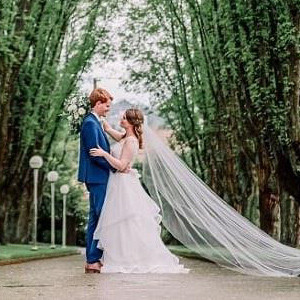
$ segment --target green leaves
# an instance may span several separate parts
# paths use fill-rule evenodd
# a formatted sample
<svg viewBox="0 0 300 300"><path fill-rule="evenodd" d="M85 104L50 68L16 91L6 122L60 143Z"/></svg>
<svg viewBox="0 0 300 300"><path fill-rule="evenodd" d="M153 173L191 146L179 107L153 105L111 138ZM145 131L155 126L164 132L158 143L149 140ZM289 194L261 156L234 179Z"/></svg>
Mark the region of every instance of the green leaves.
<svg viewBox="0 0 300 300"><path fill-rule="evenodd" d="M76 90L81 74L89 66L92 56L98 51L101 58L107 57L111 43L107 38L109 17L111 18L112 10L116 9L116 1L103 1L98 0L85 2L81 0L65 1L52 0L16 1L1 1L0 8L0 124L0 139L1 143L0 152L0 187L0 199L8 199L0 204L0 212L9 209L14 201L11 213L15 221L6 223L20 224L17 219L23 217L30 220L31 184L28 180L28 160L35 153L43 156L45 169L52 164L60 168L60 172L66 172L70 169L69 178L75 174L73 163L76 159L71 162L66 159L64 150L58 153L54 150L63 148L68 142L64 137L69 135L65 119L61 117L65 101L72 92ZM0 226L0 240L4 229ZM15 192L14 184L18 186L19 191ZM27 230L31 224L27 224L23 230ZM3 213L0 217L0 225L3 220ZM77 145L72 151L77 152ZM25 238L30 232L25 232ZM25 207L25 211L19 212Z"/></svg>
<svg viewBox="0 0 300 300"><path fill-rule="evenodd" d="M140 68L128 62L131 70L131 79L127 84L139 86L150 92L166 95L162 97L154 97L153 103L158 104L159 110L172 130L172 145L180 152L187 163L210 183L220 195L227 194L233 203L242 201L238 196L242 193L265 188L271 178L280 185L279 178L268 177L263 173L270 169L274 175L278 170L276 165L278 149L288 149L286 155L292 157L292 150L290 146L300 130L299 117L299 96L296 102L299 87L299 74L294 75L299 67L299 46L300 28L296 26L300 11L296 9L297 1L284 2L275 0L271 1L191 1L160 1L148 0L146 6L141 7L136 11L131 9L128 18L128 26L122 36L122 48L125 60L131 57L140 63ZM242 195L253 202L257 204L259 195ZM251 187L245 191L245 186Z"/></svg>

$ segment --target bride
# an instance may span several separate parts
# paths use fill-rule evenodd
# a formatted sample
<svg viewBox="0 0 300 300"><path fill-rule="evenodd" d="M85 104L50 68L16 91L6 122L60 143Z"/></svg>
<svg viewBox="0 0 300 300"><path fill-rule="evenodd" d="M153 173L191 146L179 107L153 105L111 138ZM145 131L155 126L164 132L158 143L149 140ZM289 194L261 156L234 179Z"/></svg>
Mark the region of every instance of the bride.
<svg viewBox="0 0 300 300"><path fill-rule="evenodd" d="M100 148L94 148L90 150L90 155L104 157L112 167L122 172L111 173L109 179L107 190L106 198L97 227L94 233L94 239L99 241L97 247L104 250L101 261L102 267L100 272L109 273L187 273L189 270L179 263L179 259L169 251L160 238L161 227L159 225L161 221L160 208L148 195L140 184L139 178L137 170L131 168L134 161L139 151L143 146L143 139L142 126L144 121L144 117L141 111L137 109L128 109L124 114L119 124L126 130L125 134L113 129L107 122L103 122L104 130L114 139L118 142L112 148L111 154Z"/></svg>
<svg viewBox="0 0 300 300"><path fill-rule="evenodd" d="M107 195L94 238L99 240L98 247L104 249L103 272L189 272L178 261L177 257L171 254L161 241L159 224L162 214L162 221L167 230L186 247L200 256L214 262L223 267L246 274L258 276L291 277L300 276L300 250L282 244L271 237L241 215L214 192L167 146L163 143L147 125L142 127L144 118L140 110L130 109L125 112L120 124L126 131L125 135L113 129L106 122L103 127L115 140L119 141L113 148L112 155L100 149L91 149L91 155L105 157L113 167L126 173L112 173L109 180ZM145 159L143 163L143 180L152 198L145 192L139 182L137 172L131 169L132 163L143 143L144 138L144 145Z"/></svg>

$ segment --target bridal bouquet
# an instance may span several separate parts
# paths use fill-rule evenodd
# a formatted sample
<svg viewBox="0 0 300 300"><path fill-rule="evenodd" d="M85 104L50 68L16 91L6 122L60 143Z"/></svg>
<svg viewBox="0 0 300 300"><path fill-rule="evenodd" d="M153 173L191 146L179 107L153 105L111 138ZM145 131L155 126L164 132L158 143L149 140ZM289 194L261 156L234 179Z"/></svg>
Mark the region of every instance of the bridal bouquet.
<svg viewBox="0 0 300 300"><path fill-rule="evenodd" d="M67 118L69 127L72 134L78 134L80 131L81 124L84 117L89 111L90 110L90 106L89 101L87 95L84 94L79 92L78 92L71 94L69 98L66 99L62 116L66 117Z"/></svg>

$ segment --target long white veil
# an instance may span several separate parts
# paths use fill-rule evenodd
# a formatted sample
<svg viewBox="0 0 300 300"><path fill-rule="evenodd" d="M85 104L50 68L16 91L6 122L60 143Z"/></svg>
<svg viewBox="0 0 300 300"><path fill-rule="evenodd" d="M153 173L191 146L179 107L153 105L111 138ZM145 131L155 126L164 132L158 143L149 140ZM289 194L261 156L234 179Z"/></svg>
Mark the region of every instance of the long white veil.
<svg viewBox="0 0 300 300"><path fill-rule="evenodd" d="M200 179L190 169L158 136L146 123L144 127L145 157L143 168L143 179L151 196L160 207L164 225L169 232L186 247L203 257L220 265L247 274L265 276L298 276L300 272L300 250L279 243L242 216L216 194Z"/></svg>

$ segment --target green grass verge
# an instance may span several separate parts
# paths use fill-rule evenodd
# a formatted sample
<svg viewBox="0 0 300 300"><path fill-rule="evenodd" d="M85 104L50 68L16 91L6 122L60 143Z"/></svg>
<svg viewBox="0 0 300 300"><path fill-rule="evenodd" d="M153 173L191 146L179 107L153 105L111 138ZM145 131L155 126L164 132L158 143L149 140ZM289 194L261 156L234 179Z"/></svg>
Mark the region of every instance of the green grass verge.
<svg viewBox="0 0 300 300"><path fill-rule="evenodd" d="M184 246L176 245L167 245L168 249L173 253L180 256L191 258L201 258L201 256L195 252L192 251Z"/></svg>
<svg viewBox="0 0 300 300"><path fill-rule="evenodd" d="M51 249L49 244L38 244L39 249L35 251L31 250L32 245L15 244L8 244L6 245L0 245L0 265L23 262L30 260L48 258L70 255L79 254L78 247L70 247L62 248L61 246L57 246L55 249Z"/></svg>
<svg viewBox="0 0 300 300"><path fill-rule="evenodd" d="M213 251L210 247L200 246L197 247L197 252L189 249L184 246L180 245L167 245L168 249L176 255L182 256L184 257L198 259L212 262L219 259L220 255L225 258L231 257L230 253L224 248L219 247L215 247Z"/></svg>
<svg viewBox="0 0 300 300"><path fill-rule="evenodd" d="M191 250L181 245L169 245L167 246L170 251L176 255L185 257L189 258L198 259L211 262L224 261L224 259L228 259L230 261L234 260L232 255L231 255L229 251L224 248L218 247L216 247L212 249L208 247L202 246L198 246L197 248L197 252ZM268 253L264 254L261 254L260 258L263 259L268 257ZM299 246L296 248L300 250Z"/></svg>

